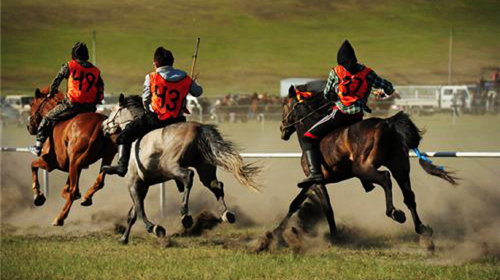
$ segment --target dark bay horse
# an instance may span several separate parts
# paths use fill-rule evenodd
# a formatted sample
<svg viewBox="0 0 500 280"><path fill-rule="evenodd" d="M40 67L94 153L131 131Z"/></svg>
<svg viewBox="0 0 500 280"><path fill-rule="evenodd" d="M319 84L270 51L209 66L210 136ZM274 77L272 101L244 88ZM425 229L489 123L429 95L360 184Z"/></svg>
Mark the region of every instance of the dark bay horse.
<svg viewBox="0 0 500 280"><path fill-rule="evenodd" d="M188 167L193 167L197 172L200 180L215 196L218 202L222 220L231 223L235 222L235 215L228 211L224 198L224 184L216 178L217 165L232 173L239 183L253 190L258 190L258 185L253 178L260 173L260 168L250 164L245 164L234 146L230 141L224 140L215 126L193 122L180 122L150 132L133 143L126 179L133 204L128 213L128 225L120 241L124 244L128 243L130 231L138 216L144 223L148 232L153 233L158 237L163 237L167 234L164 228L149 221L145 214L144 202L150 186L171 180L175 180L179 192L183 192L181 211L183 227L190 228L193 222L188 206L189 197L193 182L194 171ZM103 124L104 133L112 138L118 133L132 120L145 113L141 97L137 96L124 97L122 93L119 103L112 111L109 117Z"/></svg>
<svg viewBox="0 0 500 280"><path fill-rule="evenodd" d="M387 119L370 118L354 124L331 132L321 140L319 148L323 157L322 170L326 183L339 182L354 177L359 178L367 193L373 189L373 184L378 184L384 189L386 201L386 215L400 223L404 223L406 219L404 212L394 207L392 197L392 190L391 173L397 182L404 196L404 202L409 209L413 219L415 231L419 234L432 235L432 228L422 224L416 209L415 195L411 188L410 171L409 150L417 148L422 138L422 133L405 113L401 112ZM289 95L283 106L283 116L280 128L281 132L281 138L286 141L296 131L300 142L307 130L324 116L324 113L332 107L325 99L322 92L313 93L311 98L306 99L298 98L294 86L289 88ZM330 228L331 235L333 238L337 231L328 193L324 185L316 185L312 189L319 198ZM297 211L308 196L309 188L304 188L292 202L287 215L274 232L280 238L291 216ZM427 173L443 179L456 186L456 178L449 172L434 165L430 161L420 160L420 164ZM308 174L307 163L302 156L302 165L304 172ZM389 171L377 170L384 165Z"/></svg>
<svg viewBox="0 0 500 280"><path fill-rule="evenodd" d="M62 226L65 219L68 215L73 202L81 197L79 189L79 178L82 170L102 158L100 172L94 184L85 194L81 205L86 206L92 205L92 198L95 192L104 187L105 174L102 170L102 166L110 164L117 150L113 142L103 135L101 125L107 116L96 113L82 113L71 119L57 123L53 128L52 134L44 144L41 156L31 164L34 196L34 205L39 206L43 205L46 199L40 190L38 178L38 169L41 168L50 171L57 169L69 173L66 184L63 188L62 195L67 201L61 212L52 223L55 226ZM60 91L52 98L48 98L48 88L41 91L36 89L34 99L31 103L31 115L27 127L30 134L35 135L42 118L64 98L64 94Z"/></svg>

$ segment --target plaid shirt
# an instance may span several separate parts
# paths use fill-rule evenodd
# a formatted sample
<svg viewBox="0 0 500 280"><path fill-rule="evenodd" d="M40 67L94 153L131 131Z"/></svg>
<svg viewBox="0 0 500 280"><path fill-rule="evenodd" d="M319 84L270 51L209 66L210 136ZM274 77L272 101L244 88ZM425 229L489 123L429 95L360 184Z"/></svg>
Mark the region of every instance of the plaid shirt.
<svg viewBox="0 0 500 280"><path fill-rule="evenodd" d="M324 90L324 94L327 99L335 101L336 106L343 112L349 114L355 114L363 111L363 108L365 108L369 94L365 96L365 99L360 99L348 106L346 106L340 102L337 95L338 91L339 78L333 69L330 72L328 80ZM366 80L368 84L368 92L371 92L372 88L382 88L387 95L391 95L394 91L392 84L388 81L382 78L375 73L375 71L372 71L366 75ZM357 66L359 71L365 67L359 63Z"/></svg>

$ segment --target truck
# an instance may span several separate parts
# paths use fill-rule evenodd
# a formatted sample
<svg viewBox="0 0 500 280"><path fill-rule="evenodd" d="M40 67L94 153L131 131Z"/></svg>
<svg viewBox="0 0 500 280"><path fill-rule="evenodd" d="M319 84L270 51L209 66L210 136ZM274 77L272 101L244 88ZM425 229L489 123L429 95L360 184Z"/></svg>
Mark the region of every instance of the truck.
<svg viewBox="0 0 500 280"><path fill-rule="evenodd" d="M2 117L1 115L2 120L12 119L17 119L18 124L24 124L27 120L30 115L30 104L34 97L30 95L10 95L6 96L2 105Z"/></svg>
<svg viewBox="0 0 500 280"><path fill-rule="evenodd" d="M437 112L450 111L456 110L455 113L467 112L471 112L472 96L468 85L447 85L445 86L398 86L396 89L400 96L400 100L395 98L393 108L397 110L403 110L412 115L429 115Z"/></svg>

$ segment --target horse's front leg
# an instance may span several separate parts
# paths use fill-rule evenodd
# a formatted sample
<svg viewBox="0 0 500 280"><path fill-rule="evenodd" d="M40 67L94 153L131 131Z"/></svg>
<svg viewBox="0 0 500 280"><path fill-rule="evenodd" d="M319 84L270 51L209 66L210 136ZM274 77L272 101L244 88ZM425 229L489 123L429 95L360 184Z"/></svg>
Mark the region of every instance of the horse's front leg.
<svg viewBox="0 0 500 280"><path fill-rule="evenodd" d="M126 179L129 179L130 183L129 191L134 204L133 208L135 210L131 219L129 214L129 224L132 219L135 223L135 215L141 219L142 219L145 225L146 229L149 233L154 233L158 237L164 237L166 234L166 230L162 226L151 223L148 219L146 215L144 205L144 201L150 186L136 178L132 178L127 175ZM133 223L130 225L130 228Z"/></svg>
<svg viewBox="0 0 500 280"><path fill-rule="evenodd" d="M40 159L33 161L31 165L32 171L32 189L34 196L34 205L39 206L43 205L45 203L46 199L43 193L40 191L40 187L38 177L38 169L41 167L47 170L48 170L48 167L46 162L40 158Z"/></svg>
<svg viewBox="0 0 500 280"><path fill-rule="evenodd" d="M328 192L325 185L321 184L323 185L317 185L313 186L313 190L316 194L319 199L320 199L321 205L329 226L330 232L331 242L334 238L337 233L336 223L335 222L333 209Z"/></svg>
<svg viewBox="0 0 500 280"><path fill-rule="evenodd" d="M79 180L81 172L81 166L76 162L71 162L69 170L69 185L67 184L65 188L69 187L69 190L63 189L63 196L65 195L67 200L63 208L57 218L53 221L52 225L57 226L64 226L64 221L68 215L74 200L79 198Z"/></svg>

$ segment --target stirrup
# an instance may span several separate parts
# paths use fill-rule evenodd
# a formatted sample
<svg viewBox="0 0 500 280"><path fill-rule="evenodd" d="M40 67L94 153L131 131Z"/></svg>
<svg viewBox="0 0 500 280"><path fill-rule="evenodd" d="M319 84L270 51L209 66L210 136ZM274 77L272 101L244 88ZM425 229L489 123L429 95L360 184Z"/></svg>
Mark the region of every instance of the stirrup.
<svg viewBox="0 0 500 280"><path fill-rule="evenodd" d="M128 170L128 167L122 167L119 165L117 166L103 166L103 171L107 172L106 173L106 174L113 175L119 175L120 177L124 177L126 174Z"/></svg>
<svg viewBox="0 0 500 280"><path fill-rule="evenodd" d="M32 154L38 157L40 156L42 151L42 147L38 146L29 146L28 149Z"/></svg>
<svg viewBox="0 0 500 280"><path fill-rule="evenodd" d="M310 176L298 183L297 186L300 188L304 188L309 187L316 184L322 184L324 183L324 179L322 175L314 175Z"/></svg>

